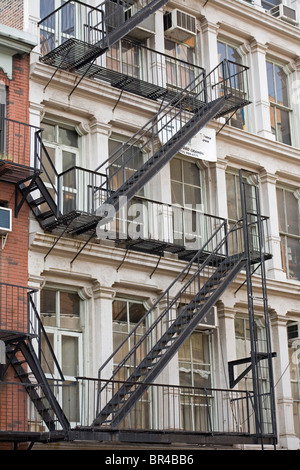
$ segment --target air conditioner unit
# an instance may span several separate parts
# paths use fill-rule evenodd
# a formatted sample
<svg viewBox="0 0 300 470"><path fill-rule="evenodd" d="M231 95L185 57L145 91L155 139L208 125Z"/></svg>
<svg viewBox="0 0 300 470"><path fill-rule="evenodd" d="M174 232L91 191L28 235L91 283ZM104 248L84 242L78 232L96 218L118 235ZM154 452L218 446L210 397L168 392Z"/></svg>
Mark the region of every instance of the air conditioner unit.
<svg viewBox="0 0 300 470"><path fill-rule="evenodd" d="M150 16L146 18L137 26L131 31L128 34L128 36L132 37L139 40L143 40L147 39L153 35L155 34L155 15L150 15ZM138 10L138 6L135 2L132 6L125 11L125 20L126 20L133 16Z"/></svg>
<svg viewBox="0 0 300 470"><path fill-rule="evenodd" d="M197 32L196 25L196 17L190 15L175 8L173 11L167 13L164 17L164 24L165 36L172 39L176 39L183 42L192 37L192 36L196 36Z"/></svg>
<svg viewBox="0 0 300 470"><path fill-rule="evenodd" d="M8 233L12 231L12 210L7 208L1 207L0 208L0 235L5 235Z"/></svg>
<svg viewBox="0 0 300 470"><path fill-rule="evenodd" d="M271 15L275 17L283 20L289 23L294 25L298 23L297 22L296 11L286 6L287 5L280 4L270 9L269 12Z"/></svg>
<svg viewBox="0 0 300 470"><path fill-rule="evenodd" d="M213 307L205 316L200 323L199 326L203 327L204 326L210 327L215 327L216 325L216 307Z"/></svg>

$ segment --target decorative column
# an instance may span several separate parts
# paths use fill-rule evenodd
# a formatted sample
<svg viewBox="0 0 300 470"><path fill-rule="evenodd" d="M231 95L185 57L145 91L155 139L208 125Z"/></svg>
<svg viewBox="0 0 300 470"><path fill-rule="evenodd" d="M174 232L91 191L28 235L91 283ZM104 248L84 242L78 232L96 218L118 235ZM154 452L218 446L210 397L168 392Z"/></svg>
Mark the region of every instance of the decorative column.
<svg viewBox="0 0 300 470"><path fill-rule="evenodd" d="M271 316L272 335L273 351L277 353L277 357L273 361L276 405L277 410L277 428L279 441L279 445L289 450L294 450L299 449L299 440L295 434L293 415L293 401L291 387L291 381L289 363L287 332L287 317L273 312Z"/></svg>
<svg viewBox="0 0 300 470"><path fill-rule="evenodd" d="M90 376L94 377L98 377L98 370L106 360L113 352L112 310L112 303L115 296L115 290L107 287L103 287L96 283L93 288L93 307L89 317L91 327L90 334L91 347L90 354L91 359L89 367L90 369ZM112 372L112 364L109 364L107 368L103 371L102 378L109 379Z"/></svg>
<svg viewBox="0 0 300 470"><path fill-rule="evenodd" d="M269 217L268 224L268 233L265 232L266 250L273 254L272 259L268 261L266 265L268 277L274 279L285 280L285 275L282 269L281 250L281 242L279 232L277 201L276 188L277 176L264 170L260 173L261 187L261 202L262 206L261 209L262 215Z"/></svg>
<svg viewBox="0 0 300 470"><path fill-rule="evenodd" d="M218 375L219 383L217 383L217 387L227 389L229 388L228 370L228 362L236 359L235 338L235 327L234 323L236 311L233 307L225 306L220 300L217 304L220 343L217 349L219 356L215 365L215 368L220 371L224 370L224 373L219 373Z"/></svg>
<svg viewBox="0 0 300 470"><path fill-rule="evenodd" d="M201 66L205 68L207 72L211 71L215 67L218 65L219 61L218 57L217 36L219 26L215 24L210 22L206 19L203 19L200 24L201 30Z"/></svg>
<svg viewBox="0 0 300 470"><path fill-rule="evenodd" d="M209 185L211 193L210 194L210 200L212 204L211 208L213 214L219 217L227 218L227 198L223 196L227 195L226 180L226 174L227 162L221 158L218 158L217 162L213 163L210 163L211 173L211 184Z"/></svg>
<svg viewBox="0 0 300 470"><path fill-rule="evenodd" d="M266 66L266 56L267 46L254 40L250 43L251 49L251 59L249 79L250 93L254 109L253 132L260 136L275 140L275 136L271 133L270 110L267 75Z"/></svg>

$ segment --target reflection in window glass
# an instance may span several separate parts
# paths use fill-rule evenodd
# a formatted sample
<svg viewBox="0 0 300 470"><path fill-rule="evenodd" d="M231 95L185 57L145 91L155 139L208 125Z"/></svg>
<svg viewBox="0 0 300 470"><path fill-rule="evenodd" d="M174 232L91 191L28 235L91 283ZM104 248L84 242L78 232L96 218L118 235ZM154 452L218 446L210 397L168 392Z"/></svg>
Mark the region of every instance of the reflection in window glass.
<svg viewBox="0 0 300 470"><path fill-rule="evenodd" d="M268 61L266 62L268 87L270 106L270 113L271 129L273 134L277 140L286 144L291 145L290 120L290 113L288 95L288 85L287 76L282 67Z"/></svg>
<svg viewBox="0 0 300 470"><path fill-rule="evenodd" d="M300 280L300 204L299 206L300 196L297 191L294 191L277 187L277 201L278 211L279 227L281 239L282 266L287 275L288 278Z"/></svg>
<svg viewBox="0 0 300 470"><path fill-rule="evenodd" d="M241 57L238 52L236 48L228 44L218 41L217 45L218 47L218 61L219 63L226 59L227 60L232 62L228 62L229 72L231 76L236 76L236 67L235 63L241 64L242 62ZM235 114L230 118L230 115L225 116L225 119L228 120L228 124L234 127L241 129L245 129L245 125L244 110L243 108L237 110ZM244 90L244 85L237 80L237 82L234 86L240 90ZM220 77L221 80L224 77Z"/></svg>

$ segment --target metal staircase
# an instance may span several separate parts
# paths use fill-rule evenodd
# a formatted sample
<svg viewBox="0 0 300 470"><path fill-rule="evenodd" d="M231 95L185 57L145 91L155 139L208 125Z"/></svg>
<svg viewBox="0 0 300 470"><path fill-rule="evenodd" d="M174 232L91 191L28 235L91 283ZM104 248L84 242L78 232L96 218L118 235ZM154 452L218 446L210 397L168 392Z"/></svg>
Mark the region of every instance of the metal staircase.
<svg viewBox="0 0 300 470"><path fill-rule="evenodd" d="M254 393L254 408L255 434L258 442L268 435L276 442L276 423L272 366L272 358L268 312L265 271L264 262L271 257L265 246L265 223L267 219L261 216L259 203L258 182L253 185L244 181L242 170L240 172L242 216L228 233L226 222L219 226L207 242L197 253L139 322L135 326L124 340L99 369L99 386L96 416L92 424L93 428L108 426L112 429L116 429L139 401L167 364L208 313L242 269L246 270L247 293L251 339L251 357L229 363L229 375L232 388L247 372L252 371ZM252 276L259 267L261 271L261 285L265 327L265 339L258 338L255 326L254 300ZM233 366L249 362L250 366L234 381ZM249 193L254 194L255 205L249 208ZM127 348L128 352L120 362L120 352ZM209 256L203 261L203 252L210 252ZM157 310L161 312L157 317Z"/></svg>
<svg viewBox="0 0 300 470"><path fill-rule="evenodd" d="M247 67L225 60L208 74L202 70L192 82L169 102L163 105L157 114L151 119L130 139L93 172L98 178L98 184L93 183L88 185L91 193L93 210L86 216L82 217L82 211L75 210L68 213L63 212L60 202L62 181L63 175L58 174L42 141L40 133L36 132L36 142L35 174L24 181L18 182L17 186L22 194L22 199L18 207L26 200L33 211L42 228L49 231L62 228L65 233L88 233L90 237L97 236L97 224L104 225L109 221L104 209L109 205L114 209L115 213L136 195L140 189L178 153L211 119L220 117L249 104L247 88ZM130 178L127 178L127 168L142 150L145 156L145 161ZM50 177L48 171L49 165L54 176ZM117 188L114 180L118 180Z"/></svg>
<svg viewBox="0 0 300 470"><path fill-rule="evenodd" d="M108 195L105 201L105 206L109 204L113 206L116 212L136 195L140 189L178 153L211 119L223 116L249 104L247 88L247 67L235 63L232 71L232 62L225 60L208 74L203 71L184 89L169 102L128 141L95 170L98 171L106 171L107 179L104 186L99 188L100 193L107 191ZM126 167L133 167L132 163L139 152L144 151L145 155L145 161L130 178L126 178ZM102 215L101 206L96 214ZM118 187L116 187L114 180L118 180Z"/></svg>
<svg viewBox="0 0 300 470"><path fill-rule="evenodd" d="M117 427L175 354L197 326L204 318L237 275L246 265L248 261L252 265L258 262L258 253L255 249L249 252L249 261L246 255L243 238L244 223L242 219L226 234L226 222L219 227L208 241L198 252L140 321L99 370L100 383L104 384L99 392L96 416L92 426L110 425L112 427ZM117 364L117 358L126 344L130 344L131 348L122 361ZM111 377L106 383L102 377L115 366ZM155 312L161 305L165 305L160 315L155 320ZM203 263L203 252L208 250L210 254ZM258 219L250 225L252 230L260 223ZM141 326L146 329L145 333L140 337ZM125 383L119 384L118 380L125 380ZM263 258L268 258L267 254L263 253ZM173 291L178 287L178 292Z"/></svg>
<svg viewBox="0 0 300 470"><path fill-rule="evenodd" d="M55 367L62 382L64 377L40 318L33 299L34 291L18 286L0 283L0 290L0 321L1 325L0 336L6 347L6 364L2 367L0 380L2 381L8 371L12 369L15 373L13 384L8 379L8 386L14 385L14 394L18 397L20 409L24 401L23 392L24 390L33 404L41 420L42 425L50 432L49 439L64 438L70 426L68 421L54 394L53 389L50 384L53 377L51 362ZM19 318L13 320L13 313L18 305ZM27 408L24 403L24 410Z"/></svg>
<svg viewBox="0 0 300 470"><path fill-rule="evenodd" d="M70 0L63 3L63 5L41 20L39 24L41 30L45 32L45 41L46 47L43 47L43 40L41 41L42 49L48 51L41 59L43 62L56 67L60 69L79 72L88 65L92 65L98 57L102 55L106 50L129 33L144 20L160 8L166 4L170 0L105 0L96 7L93 7L77 0ZM66 29L61 31L61 36L58 40L59 46L52 48L47 38L47 32L52 34L55 28L55 24L63 23L62 19L63 15L71 17L71 13L70 8L73 8L72 14L79 18L81 23L80 27L76 29L76 24L71 22Z"/></svg>

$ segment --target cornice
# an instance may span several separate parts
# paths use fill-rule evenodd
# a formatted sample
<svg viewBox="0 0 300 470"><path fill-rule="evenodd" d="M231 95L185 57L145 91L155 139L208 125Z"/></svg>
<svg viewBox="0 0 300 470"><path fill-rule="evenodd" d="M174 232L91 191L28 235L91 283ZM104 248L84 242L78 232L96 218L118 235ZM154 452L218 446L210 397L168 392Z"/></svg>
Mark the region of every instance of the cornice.
<svg viewBox="0 0 300 470"><path fill-rule="evenodd" d="M236 144L238 148L245 147L248 151L256 149L261 153L271 155L279 160L291 162L295 159L298 166L300 159L300 149L284 144L280 142L271 140L246 131L229 126L225 126L217 137L217 141L227 140L231 145Z"/></svg>
<svg viewBox="0 0 300 470"><path fill-rule="evenodd" d="M279 19L272 16L264 10L238 0L225 0L209 0L205 8L203 8L204 15L207 16L210 10L215 11L216 8L224 10L226 14L231 14L233 19L237 16L246 20L249 25L250 32L252 22L273 32L277 38L281 37L288 38L299 41L300 37L300 29L296 26L286 23Z"/></svg>

